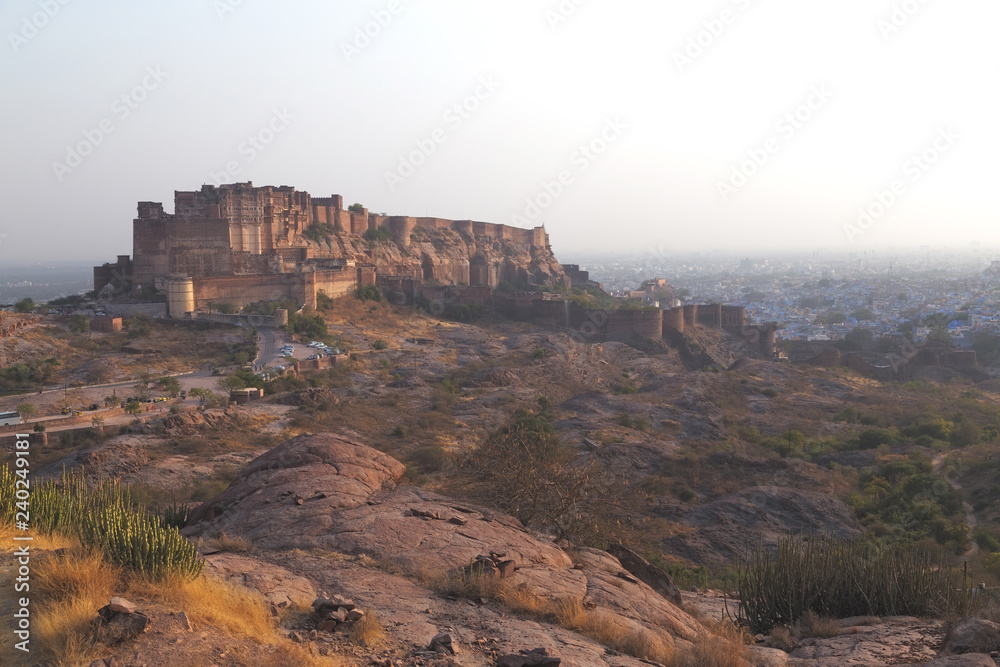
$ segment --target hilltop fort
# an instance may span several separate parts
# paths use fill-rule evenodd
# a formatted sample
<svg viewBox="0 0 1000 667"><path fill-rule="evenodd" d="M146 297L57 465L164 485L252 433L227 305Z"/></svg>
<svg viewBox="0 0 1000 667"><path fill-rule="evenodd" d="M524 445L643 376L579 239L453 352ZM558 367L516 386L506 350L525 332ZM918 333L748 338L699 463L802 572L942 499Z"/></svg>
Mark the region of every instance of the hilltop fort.
<svg viewBox="0 0 1000 667"><path fill-rule="evenodd" d="M569 283L553 254L544 228L524 229L483 222L377 215L357 204L345 209L341 195L319 198L287 186L256 187L249 182L217 186L205 185L198 191L175 191L174 214L167 213L160 202L140 202L133 226L133 257L119 256L117 263L94 268L95 291L139 296L152 293L166 294L169 315L177 318L219 302L240 306L288 298L314 307L319 291L333 298L353 292L359 286L376 285L380 276L436 284L494 288L505 282L524 288Z"/></svg>
<svg viewBox="0 0 1000 667"><path fill-rule="evenodd" d="M767 357L773 357L775 325L749 326L743 306L689 305L669 309L587 310L561 296L575 286L596 286L577 265L559 265L544 227L526 229L478 221L373 214L359 204L345 208L341 195L320 198L288 186L255 187L249 182L217 186L205 185L199 191L175 191L174 213L169 214L160 202L139 202L133 225L133 254L94 269L94 288L104 300L166 299L166 314L173 318L192 318L222 304L233 307L291 299L303 306L315 308L320 293L334 299L351 294L361 287L378 287L399 304L424 299L451 305L475 304L507 317L576 330L589 339L670 338L695 325L724 330L741 337Z"/></svg>

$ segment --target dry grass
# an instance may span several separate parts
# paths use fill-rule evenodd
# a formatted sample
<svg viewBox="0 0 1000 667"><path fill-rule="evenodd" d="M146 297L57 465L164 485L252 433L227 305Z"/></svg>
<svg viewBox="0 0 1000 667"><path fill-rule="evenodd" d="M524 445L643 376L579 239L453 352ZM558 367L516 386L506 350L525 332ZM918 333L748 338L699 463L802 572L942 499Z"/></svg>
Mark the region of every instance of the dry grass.
<svg viewBox="0 0 1000 667"><path fill-rule="evenodd" d="M591 638L613 649L641 659L665 663L673 659L674 653L672 645L652 631L637 625L629 625L622 617L603 611L592 611L585 608L580 600L561 600L556 607L555 619L561 626Z"/></svg>
<svg viewBox="0 0 1000 667"><path fill-rule="evenodd" d="M375 610L365 610L365 615L358 621L353 626L348 636L349 641L364 647L373 647L385 640L387 636Z"/></svg>
<svg viewBox="0 0 1000 667"><path fill-rule="evenodd" d="M275 643L283 638L274 623L268 607L262 598L253 592L220 580L202 576L194 580L171 578L161 582L135 581L129 586L128 594L133 596L154 599L170 607L184 610L193 624L204 623L235 636L250 637L266 643Z"/></svg>
<svg viewBox="0 0 1000 667"><path fill-rule="evenodd" d="M230 536L224 532L217 537L206 541L206 546L222 552L237 553L247 553L253 550L252 542L241 536Z"/></svg>
<svg viewBox="0 0 1000 667"><path fill-rule="evenodd" d="M667 662L668 667L744 667L751 662L751 655L747 645L748 638L742 630L728 622L724 622L711 627L711 633L705 633L698 638L691 649L676 652L672 660Z"/></svg>
<svg viewBox="0 0 1000 667"><path fill-rule="evenodd" d="M90 623L97 608L107 604L117 578L116 570L104 564L99 555L90 554L64 537L35 535L31 547L32 558L31 567L32 663L44 658L61 663L87 652L92 646ZM8 641L0 652L0 664L18 664L25 657L23 653L14 650ZM12 591L16 574L14 566L10 565L0 573L0 586L6 591ZM0 540L10 544L15 533L11 526L0 526ZM61 548L71 549L64 561L55 558L51 552ZM73 567L64 567L63 562L70 562Z"/></svg>
<svg viewBox="0 0 1000 667"><path fill-rule="evenodd" d="M105 562L99 553L85 551L82 547L74 547L60 559L51 554L33 564L32 579L33 588L39 592L32 610L34 617L34 640L39 654L59 664L74 664L78 656L94 657L94 652L100 646L93 621L97 609L107 604L120 585L121 569Z"/></svg>
<svg viewBox="0 0 1000 667"><path fill-rule="evenodd" d="M795 639L790 629L785 626L776 626L769 631L768 636L768 646L788 652L792 651L796 645Z"/></svg>
<svg viewBox="0 0 1000 667"><path fill-rule="evenodd" d="M464 574L452 576L422 576L421 581L427 586L443 594L474 599L484 598L494 600L511 612L556 624L590 638L614 650L638 658L662 663L671 667L743 667L749 660L746 635L731 624L725 623L712 626L689 649L675 650L669 637L664 637L652 630L607 611L586 609L581 599L550 600L537 595L526 584L516 584L504 579Z"/></svg>
<svg viewBox="0 0 1000 667"><path fill-rule="evenodd" d="M105 655L107 650L94 623L97 609L106 605L111 597L118 595L135 600L161 604L167 608L185 611L193 624L213 627L236 639L267 645L266 650L248 655L245 664L282 666L291 664L309 667L335 667L346 663L334 659L316 658L283 636L276 624L264 599L252 591L203 576L193 581L177 578L154 583L123 572L119 567L108 564L99 552L85 550L79 543L36 536L32 545L32 663L59 665L77 665ZM8 645L0 654L0 664L17 664L20 658ZM0 585L12 589L14 572L8 566L0 576ZM374 624L364 631L374 639L382 629L373 613ZM58 556L51 552L58 548L67 548L66 552ZM0 529L0 539L12 532L8 529Z"/></svg>
<svg viewBox="0 0 1000 667"><path fill-rule="evenodd" d="M673 648L669 642L650 630L636 624L632 625L622 617L605 611L593 611L584 607L582 600L570 599L555 601L538 596L526 584L514 584L510 580L472 574L462 574L450 576L422 576L422 583L443 594L473 599L488 599L495 600L511 612L541 620L552 622L588 637L622 653L642 659L663 662L673 655Z"/></svg>
<svg viewBox="0 0 1000 667"><path fill-rule="evenodd" d="M801 638L824 638L837 636L840 631L840 624L834 619L819 616L811 611L807 611L796 623L793 629L796 635Z"/></svg>

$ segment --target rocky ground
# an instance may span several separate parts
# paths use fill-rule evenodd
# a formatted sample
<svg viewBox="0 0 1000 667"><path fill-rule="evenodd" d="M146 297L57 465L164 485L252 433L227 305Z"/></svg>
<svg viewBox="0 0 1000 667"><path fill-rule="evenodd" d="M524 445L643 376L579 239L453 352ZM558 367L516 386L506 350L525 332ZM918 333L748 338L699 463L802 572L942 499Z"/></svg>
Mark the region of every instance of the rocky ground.
<svg viewBox="0 0 1000 667"><path fill-rule="evenodd" d="M542 647L568 665L637 665L642 663L581 632L562 627L551 613L526 610L502 598L514 589L551 604L569 598L635 632L650 632L666 645L689 648L723 616L726 599L706 592L684 592L682 604L608 553L560 544L485 505L463 500L454 476L464 455L519 410L545 413L560 440L622 481L615 500L616 539L650 560L720 573L751 540L771 544L787 533L828 532L845 538L863 531L848 502L861 474L887 461L931 460L937 451L912 441L859 451L832 448L817 456L781 456L760 443L796 431L815 441L844 441L869 425L834 418L850 407L882 423L960 407L972 417L1000 398L988 385L883 385L838 369L796 368L756 359L720 332L693 330L684 350L656 345L580 342L578 332L545 330L521 323L488 319L475 324L448 322L395 306L345 299L324 317L355 359L304 384L278 386L264 404L176 415L57 455L43 473L58 476L64 465L128 481L149 504L200 503L184 531L201 542L209 573L257 590L277 607L304 608L285 628L309 650L381 664L495 664L496 658ZM940 620L892 618L844 621L831 637L796 637L777 647L762 639L754 659L762 664L843 665L923 664L942 657L948 625ZM336 594L377 615L387 636L377 648L350 643L342 633L318 631L311 616L313 600ZM995 477L987 443L938 458L939 468L986 494ZM457 590L447 579L482 556L485 569L516 569L480 596ZM426 648L438 633L450 634L456 655L434 656ZM998 504L972 505L973 517L998 512ZM698 349L715 361L695 367L689 352ZM156 661L123 653L124 664ZM978 664L964 657L940 664Z"/></svg>

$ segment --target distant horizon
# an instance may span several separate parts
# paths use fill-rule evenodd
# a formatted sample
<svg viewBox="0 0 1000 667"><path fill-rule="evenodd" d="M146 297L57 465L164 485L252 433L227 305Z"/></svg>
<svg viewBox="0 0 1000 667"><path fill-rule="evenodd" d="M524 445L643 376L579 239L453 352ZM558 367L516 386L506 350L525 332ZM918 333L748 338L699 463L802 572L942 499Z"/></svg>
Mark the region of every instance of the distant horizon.
<svg viewBox="0 0 1000 667"><path fill-rule="evenodd" d="M1000 261L1000 244L975 248L967 246L938 246L931 248L919 246L872 248L856 250L812 248L758 249L747 248L739 251L716 248L694 248L665 252L660 248L648 247L614 250L587 249L561 252L553 238L553 253L562 264L577 264L576 259L582 257L591 259L606 258L631 258L649 254L655 258L692 259L704 258L740 260L803 259L815 256L817 260L841 257L877 257L881 255L913 256L930 253L934 256L944 254L963 254L971 255L996 253L995 259L983 258L983 261ZM7 261L0 268L0 275L17 268L76 267L88 269L112 262L118 254L131 254L131 248L126 251L92 259L69 258L63 259L54 258L24 261Z"/></svg>
<svg viewBox="0 0 1000 667"><path fill-rule="evenodd" d="M1000 108L993 29L1000 21L1000 5L980 0L952 4L880 2L846 0L834 6L788 0L657 3L641 0L600 3L513 0L501 6L448 0L428 4L407 0L326 3L310 0L289 4L238 2L90 4L12 0L0 6L5 45L0 50L4 159L0 164L0 262L122 255L129 248L136 201L172 201L173 192L211 183L287 184L322 197L336 192L375 211L476 220L525 227L544 223L562 257L598 249L625 252L644 245L690 251L876 250L900 244L931 245L1000 244L994 191Z"/></svg>

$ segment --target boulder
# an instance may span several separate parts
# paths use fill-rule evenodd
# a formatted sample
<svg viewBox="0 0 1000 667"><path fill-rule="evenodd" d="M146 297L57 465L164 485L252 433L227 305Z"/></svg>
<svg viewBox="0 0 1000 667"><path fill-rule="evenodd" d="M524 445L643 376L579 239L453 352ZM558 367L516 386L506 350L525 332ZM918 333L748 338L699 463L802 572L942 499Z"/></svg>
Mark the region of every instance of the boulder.
<svg viewBox="0 0 1000 667"><path fill-rule="evenodd" d="M113 645L135 639L144 633L148 631L151 621L146 615L139 612L122 612L113 610L110 604L98 610L99 621L102 638L106 643Z"/></svg>
<svg viewBox="0 0 1000 667"><path fill-rule="evenodd" d="M621 545L611 545L608 549L609 553L616 558L627 571L646 584L679 607L683 607L683 602L680 590L669 575L661 569L653 565L633 551Z"/></svg>
<svg viewBox="0 0 1000 667"><path fill-rule="evenodd" d="M334 434L301 435L253 460L221 495L197 507L189 518L185 535L203 535L221 532L246 537L256 545L281 550L310 543L310 539L328 534L333 528L333 518L337 512L363 505L376 493L395 484L405 472L405 467L393 458L367 446ZM304 499L301 505L295 503L297 499Z"/></svg>
<svg viewBox="0 0 1000 667"><path fill-rule="evenodd" d="M947 633L942 651L943 655L975 653L987 653L1000 650L1000 625L990 621L971 617L964 617L952 623Z"/></svg>
<svg viewBox="0 0 1000 667"><path fill-rule="evenodd" d="M447 654L455 655L457 652L453 639L449 633L440 633L433 637L428 646L428 650Z"/></svg>
<svg viewBox="0 0 1000 667"><path fill-rule="evenodd" d="M576 559L584 566L582 572L586 577L586 594L583 601L611 612L625 620L628 625L639 626L659 634L665 630L670 636L692 641L704 632L703 627L694 619L645 583L629 577L622 578L622 564L607 552L583 547L575 552ZM662 637L666 641L671 641L671 637Z"/></svg>
<svg viewBox="0 0 1000 667"><path fill-rule="evenodd" d="M131 614L137 612L137 607L125 598L117 597L112 597L108 606L109 606L111 611L126 614Z"/></svg>
<svg viewBox="0 0 1000 667"><path fill-rule="evenodd" d="M562 569L573 565L567 555L555 545L530 535L516 519L416 488L394 488L406 468L398 461L373 449L335 434L298 436L250 463L225 492L194 510L183 533L189 536L214 535L222 532L247 538L260 548L277 550L320 548L392 561L412 573L443 572L471 565L478 555L501 551L518 566L536 564Z"/></svg>
<svg viewBox="0 0 1000 667"><path fill-rule="evenodd" d="M752 662L760 667L785 667L789 662L789 654L779 649L760 646L751 646L749 650L752 656Z"/></svg>

